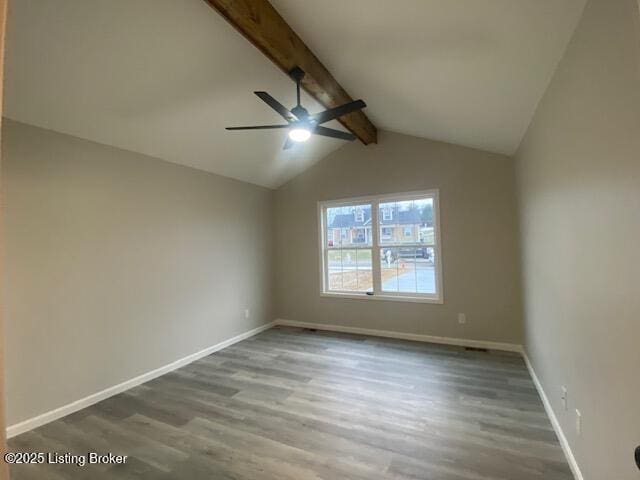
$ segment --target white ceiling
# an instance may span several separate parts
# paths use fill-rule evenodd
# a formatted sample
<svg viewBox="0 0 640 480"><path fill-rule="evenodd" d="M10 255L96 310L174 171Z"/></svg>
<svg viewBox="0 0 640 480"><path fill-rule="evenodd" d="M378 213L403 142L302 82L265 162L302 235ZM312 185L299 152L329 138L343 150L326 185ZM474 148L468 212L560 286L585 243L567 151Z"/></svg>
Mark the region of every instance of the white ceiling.
<svg viewBox="0 0 640 480"><path fill-rule="evenodd" d="M367 115L378 128L454 143L499 153L514 154L521 140L581 15L586 0L271 0L275 7L346 89L368 103Z"/></svg>
<svg viewBox="0 0 640 480"><path fill-rule="evenodd" d="M279 117L251 93L255 90L266 90L288 107L295 102L293 83L201 0L22 0L10 2L5 79L5 115L12 119L274 188L344 144L339 140L316 137L295 151L282 152L285 131L227 132L225 126L281 122ZM274 5L353 97L368 102L367 114L378 128L511 154L518 145L582 11L585 0L271 0ZM302 101L312 112L323 109L306 95Z"/></svg>
<svg viewBox="0 0 640 480"><path fill-rule="evenodd" d="M12 119L272 188L281 184L342 145L343 141L314 136L301 149L282 151L286 131L227 132L225 126L286 123L254 94L254 90L266 90L287 107L295 105L295 84L201 0L16 0L9 2L4 114ZM303 103L312 112L325 109L305 94ZM326 125L343 129L336 121Z"/></svg>

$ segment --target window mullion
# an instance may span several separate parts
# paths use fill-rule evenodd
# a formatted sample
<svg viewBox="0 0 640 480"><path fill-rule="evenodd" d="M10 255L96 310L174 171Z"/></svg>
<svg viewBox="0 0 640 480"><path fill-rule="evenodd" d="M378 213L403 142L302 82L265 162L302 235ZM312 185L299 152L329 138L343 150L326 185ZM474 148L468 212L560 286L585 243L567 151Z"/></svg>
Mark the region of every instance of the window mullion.
<svg viewBox="0 0 640 480"><path fill-rule="evenodd" d="M372 220L372 272L373 288L374 294L381 294L380 248L380 226L378 221L379 205L379 201L373 201L371 206L372 212L371 214Z"/></svg>

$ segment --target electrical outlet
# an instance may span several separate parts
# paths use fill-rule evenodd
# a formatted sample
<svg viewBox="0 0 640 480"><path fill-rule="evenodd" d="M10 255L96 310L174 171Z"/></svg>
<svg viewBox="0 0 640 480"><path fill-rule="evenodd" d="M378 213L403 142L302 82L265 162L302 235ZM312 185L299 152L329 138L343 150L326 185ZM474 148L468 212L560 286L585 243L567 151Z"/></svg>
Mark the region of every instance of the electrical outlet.
<svg viewBox="0 0 640 480"><path fill-rule="evenodd" d="M249 309L245 309L244 316L245 314L245 319L249 319L250 317L250 311Z"/></svg>
<svg viewBox="0 0 640 480"><path fill-rule="evenodd" d="M561 399L564 410L567 410L568 408L567 397L567 389L565 386L561 386Z"/></svg>
<svg viewBox="0 0 640 480"><path fill-rule="evenodd" d="M579 410L577 409L575 410L576 416L576 433L579 435L581 435L582 429L582 423L581 414Z"/></svg>
<svg viewBox="0 0 640 480"><path fill-rule="evenodd" d="M464 313L459 313L458 316L458 323L461 324L465 324L466 322L466 314Z"/></svg>

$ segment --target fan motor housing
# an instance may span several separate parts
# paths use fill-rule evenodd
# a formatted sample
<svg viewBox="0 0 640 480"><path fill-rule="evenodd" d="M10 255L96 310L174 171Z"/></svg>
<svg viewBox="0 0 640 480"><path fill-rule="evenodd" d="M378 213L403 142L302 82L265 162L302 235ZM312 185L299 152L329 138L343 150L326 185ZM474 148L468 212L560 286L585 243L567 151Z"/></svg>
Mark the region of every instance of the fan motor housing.
<svg viewBox="0 0 640 480"><path fill-rule="evenodd" d="M308 117L308 111L303 107L299 105L291 109L291 112L299 119L304 119Z"/></svg>

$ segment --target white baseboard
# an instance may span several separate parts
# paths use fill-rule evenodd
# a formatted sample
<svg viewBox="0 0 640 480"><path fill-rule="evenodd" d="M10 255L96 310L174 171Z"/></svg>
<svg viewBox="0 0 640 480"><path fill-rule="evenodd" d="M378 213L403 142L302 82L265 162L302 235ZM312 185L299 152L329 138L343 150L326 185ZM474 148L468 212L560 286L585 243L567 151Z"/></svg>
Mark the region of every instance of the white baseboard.
<svg viewBox="0 0 640 480"><path fill-rule="evenodd" d="M98 392L55 409L13 425L7 428L7 438L13 437L63 417L94 404L129 389L184 366L197 360L264 331L273 327L276 322L271 322L243 333L202 350L179 359L173 362Z"/></svg>
<svg viewBox="0 0 640 480"><path fill-rule="evenodd" d="M518 344L505 343L486 341L436 336L406 333L383 330L314 323L280 319L276 319L274 323L278 325L331 331L366 335L432 343L496 350L522 353L522 346Z"/></svg>
<svg viewBox="0 0 640 480"><path fill-rule="evenodd" d="M576 480L585 480L582 474L566 437L557 418L548 398L538 378L525 350L523 349L522 354L531 377L542 401L546 412L551 422L553 428L558 438L573 475Z"/></svg>

